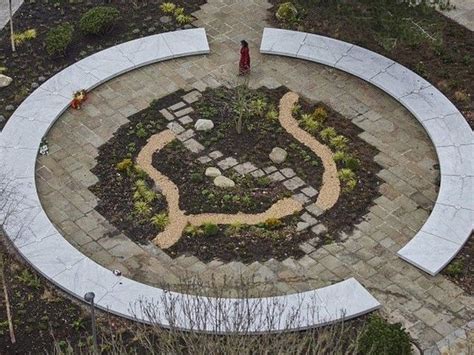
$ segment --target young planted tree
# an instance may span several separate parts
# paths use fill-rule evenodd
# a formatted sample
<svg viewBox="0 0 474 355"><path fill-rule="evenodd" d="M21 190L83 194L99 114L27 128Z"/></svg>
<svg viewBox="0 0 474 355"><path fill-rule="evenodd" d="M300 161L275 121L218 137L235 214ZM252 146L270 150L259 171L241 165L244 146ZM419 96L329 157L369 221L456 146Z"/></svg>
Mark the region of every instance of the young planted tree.
<svg viewBox="0 0 474 355"><path fill-rule="evenodd" d="M13 16L12 0L9 0L9 14L10 30L10 34L11 42L12 52L15 52L16 51L14 35Z"/></svg>

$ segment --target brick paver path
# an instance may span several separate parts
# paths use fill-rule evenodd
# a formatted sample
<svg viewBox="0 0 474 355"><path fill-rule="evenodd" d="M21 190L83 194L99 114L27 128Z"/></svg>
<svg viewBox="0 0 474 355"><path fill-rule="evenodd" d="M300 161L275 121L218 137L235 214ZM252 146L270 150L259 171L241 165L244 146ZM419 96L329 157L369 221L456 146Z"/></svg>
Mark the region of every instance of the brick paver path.
<svg viewBox="0 0 474 355"><path fill-rule="evenodd" d="M237 292L230 284L241 277L252 279L252 295L273 295L296 292L320 287L354 276L383 304L383 311L393 321L401 321L423 348L429 348L465 325L472 317L474 299L441 275L431 277L397 257L395 252L415 235L426 219L437 195L438 170L436 154L422 127L400 104L376 88L356 78L318 64L278 57L263 57L258 54L258 46L270 5L264 0L221 1L210 0L195 15L198 19L194 25L206 27L211 47L211 55L175 60L148 66L124 75L95 89L82 111L67 111L47 135L51 155L38 157L37 185L45 210L67 239L88 256L110 269L119 269L127 276L152 285L170 284L171 288L179 289L182 280L198 277L202 280L226 285L226 294L230 296ZM89 170L94 166L98 147L108 140L116 129L127 121L128 116L147 107L151 101L182 88L186 90L237 84L239 45L240 39L246 39L250 45L253 66L249 84L252 88L284 86L314 101L323 101L350 119L364 131L359 136L380 150L375 160L384 168L378 175L383 181L380 187L381 196L374 201L374 205L352 233L343 235L344 242L325 246L317 250L307 242L301 246L306 255L297 261L292 258L281 261L272 260L245 265L239 262L222 263L216 260L206 264L193 257L182 256L172 259L153 245L137 245L115 230L94 208L98 199L87 189L98 180Z"/></svg>

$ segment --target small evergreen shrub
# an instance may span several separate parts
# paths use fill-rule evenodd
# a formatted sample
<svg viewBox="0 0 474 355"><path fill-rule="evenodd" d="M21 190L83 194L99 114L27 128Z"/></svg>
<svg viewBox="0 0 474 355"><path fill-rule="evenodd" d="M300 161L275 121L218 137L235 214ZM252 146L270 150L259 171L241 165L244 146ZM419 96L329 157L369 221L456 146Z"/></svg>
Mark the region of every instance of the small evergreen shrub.
<svg viewBox="0 0 474 355"><path fill-rule="evenodd" d="M378 315L373 315L369 318L367 327L358 342L358 349L360 354L371 354L390 355L394 354L401 355L407 355L411 354L411 349L410 338L408 334L401 325L400 323L392 324L388 323Z"/></svg>
<svg viewBox="0 0 474 355"><path fill-rule="evenodd" d="M290 2L285 2L280 5L276 13L277 20L288 23L294 22L297 18L298 12L295 6Z"/></svg>
<svg viewBox="0 0 474 355"><path fill-rule="evenodd" d="M81 17L80 21L79 26L81 30L84 34L93 35L100 35L106 33L116 24L120 17L120 12L116 9L112 7L106 6L98 6L93 8L88 11Z"/></svg>
<svg viewBox="0 0 474 355"><path fill-rule="evenodd" d="M173 14L176 8L176 6L174 3L170 2L165 2L160 5L160 9L163 13L168 14Z"/></svg>
<svg viewBox="0 0 474 355"><path fill-rule="evenodd" d="M210 223L204 223L200 228L202 231L202 235L205 237L213 236L217 234L219 230L218 226L216 224Z"/></svg>
<svg viewBox="0 0 474 355"><path fill-rule="evenodd" d="M133 163L131 159L127 158L123 159L123 160L116 164L116 170L121 171L126 171L132 167Z"/></svg>
<svg viewBox="0 0 474 355"><path fill-rule="evenodd" d="M49 30L46 37L46 50L49 55L53 56L57 56L64 55L72 41L74 29L73 24L65 23Z"/></svg>
<svg viewBox="0 0 474 355"><path fill-rule="evenodd" d="M151 219L151 223L156 227L162 230L169 224L169 218L167 214L165 213L158 213L160 214L155 214Z"/></svg>

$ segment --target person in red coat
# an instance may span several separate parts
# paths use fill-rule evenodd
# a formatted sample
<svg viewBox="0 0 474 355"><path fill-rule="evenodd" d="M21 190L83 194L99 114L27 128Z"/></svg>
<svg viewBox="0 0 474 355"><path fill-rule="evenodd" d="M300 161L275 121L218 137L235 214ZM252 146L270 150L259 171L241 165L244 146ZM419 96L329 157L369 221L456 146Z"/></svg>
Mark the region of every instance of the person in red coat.
<svg viewBox="0 0 474 355"><path fill-rule="evenodd" d="M239 75L246 75L250 73L250 58L248 44L245 40L242 40L241 43L240 55L239 68Z"/></svg>

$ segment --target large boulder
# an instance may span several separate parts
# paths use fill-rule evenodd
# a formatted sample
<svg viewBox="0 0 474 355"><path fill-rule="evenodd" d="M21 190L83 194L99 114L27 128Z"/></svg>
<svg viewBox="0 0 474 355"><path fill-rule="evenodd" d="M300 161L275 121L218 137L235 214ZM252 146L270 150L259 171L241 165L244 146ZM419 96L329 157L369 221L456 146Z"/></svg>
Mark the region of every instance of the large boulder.
<svg viewBox="0 0 474 355"><path fill-rule="evenodd" d="M206 131L211 130L214 126L214 125L213 121L206 119L198 119L195 124L195 129L199 131Z"/></svg>
<svg viewBox="0 0 474 355"><path fill-rule="evenodd" d="M279 147L275 147L271 152L269 155L269 157L272 161L273 162L277 164L282 163L286 160L287 154L287 152L283 149Z"/></svg>
<svg viewBox="0 0 474 355"><path fill-rule="evenodd" d="M0 75L0 88L5 87L6 87L12 83L13 79L5 75L1 74Z"/></svg>
<svg viewBox="0 0 474 355"><path fill-rule="evenodd" d="M221 175L221 173L219 169L214 167L208 167L205 172L205 175L209 177L216 177Z"/></svg>
<svg viewBox="0 0 474 355"><path fill-rule="evenodd" d="M224 176L220 175L221 176L217 176L214 180L214 185L218 187L225 188L231 188L235 186L235 182L232 180Z"/></svg>

